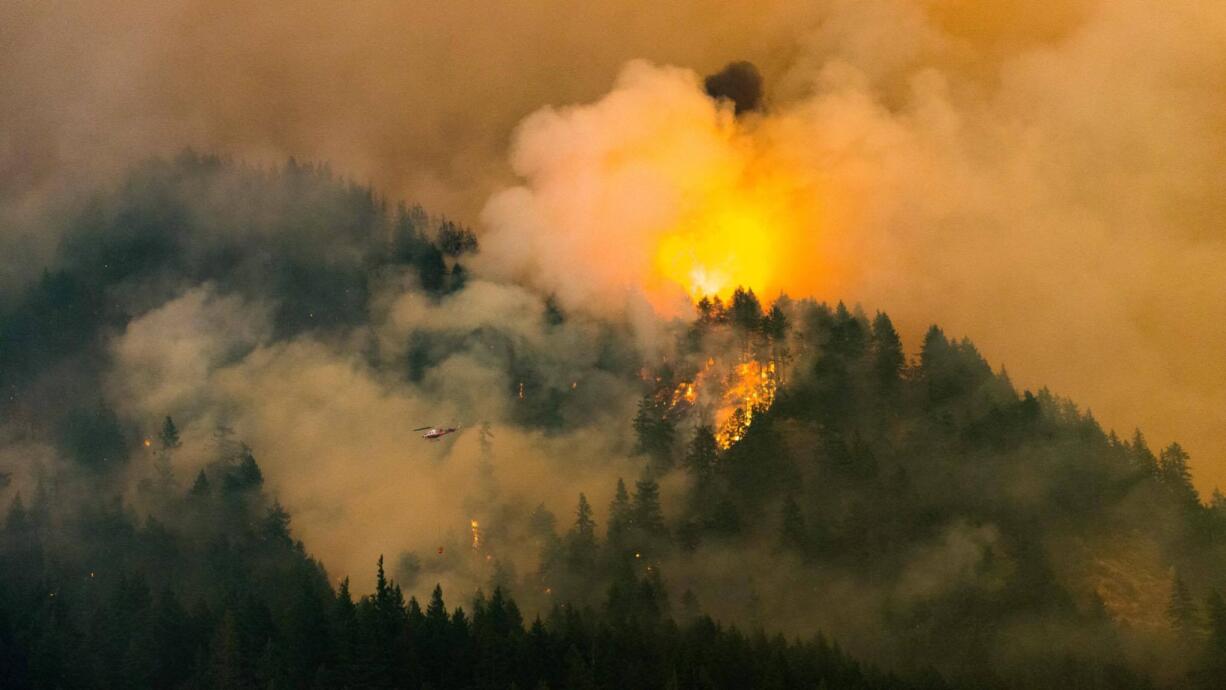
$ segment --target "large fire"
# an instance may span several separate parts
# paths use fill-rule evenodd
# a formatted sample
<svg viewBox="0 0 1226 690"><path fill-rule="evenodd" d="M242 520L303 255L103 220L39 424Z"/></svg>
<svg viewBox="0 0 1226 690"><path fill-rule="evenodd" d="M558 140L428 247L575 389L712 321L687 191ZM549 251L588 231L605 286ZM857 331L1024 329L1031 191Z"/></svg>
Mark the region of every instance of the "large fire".
<svg viewBox="0 0 1226 690"><path fill-rule="evenodd" d="M827 234L838 208L824 192L828 176L792 147L779 145L792 139L795 122L786 118L736 117L732 109L711 100L694 73L637 61L627 64L610 94L590 104L541 110L525 120L517 131L511 163L522 183L493 195L482 214L487 227L476 265L483 276L531 282L568 309L623 314L628 296L636 303L642 298L664 317L684 315L693 301L714 295L726 300L739 285L768 300L784 292L794 297L824 294L838 281L834 270L845 270L840 243Z"/></svg>
<svg viewBox="0 0 1226 690"><path fill-rule="evenodd" d="M714 420L716 431L716 442L720 448L727 449L742 439L753 421L756 415L770 408L774 401L779 381L776 362L772 360L762 362L747 354L724 377L713 373L717 364L714 359L708 359L703 369L698 372L692 380L683 380L673 389L669 402L669 411L694 406L699 403L700 394L707 389L707 381L714 377L719 379L720 388L716 393Z"/></svg>
<svg viewBox="0 0 1226 690"><path fill-rule="evenodd" d="M716 415L716 440L719 447L726 449L742 439L752 422L755 415L770 408L774 401L778 383L775 361L769 361L764 364L752 359L736 365L733 379L723 393L724 406Z"/></svg>
<svg viewBox="0 0 1226 690"><path fill-rule="evenodd" d="M656 270L665 281L681 286L694 301L704 296L718 296L726 300L738 284L762 292L777 286L776 264L777 260L773 231L767 231L783 221L779 219L770 219L763 209L749 203L723 202L696 216L683 227L661 237L656 254Z"/></svg>
<svg viewBox="0 0 1226 690"><path fill-rule="evenodd" d="M766 298L784 292L812 295L829 272L816 263L820 254L814 233L815 215L811 202L792 188L795 181L777 170L768 176L744 169L739 179L726 179L728 175L715 174L708 184L699 183L674 226L656 235L650 279L647 286L654 302L661 303L663 296L679 287L694 301L706 296L728 299L736 287L745 287Z"/></svg>

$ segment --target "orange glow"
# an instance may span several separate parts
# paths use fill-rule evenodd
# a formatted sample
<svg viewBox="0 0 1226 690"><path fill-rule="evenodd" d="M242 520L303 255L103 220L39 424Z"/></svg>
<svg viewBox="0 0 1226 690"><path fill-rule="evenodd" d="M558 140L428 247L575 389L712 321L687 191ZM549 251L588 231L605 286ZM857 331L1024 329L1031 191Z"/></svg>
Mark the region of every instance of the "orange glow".
<svg viewBox="0 0 1226 690"><path fill-rule="evenodd" d="M763 293L775 286L776 254L775 237L779 221L752 204L734 201L720 204L694 218L687 226L661 238L656 255L656 269L665 280L681 286L694 301L704 296L718 296L726 300L737 286L744 286Z"/></svg>
<svg viewBox="0 0 1226 690"><path fill-rule="evenodd" d="M726 366L717 367L716 359L710 358L692 380L683 380L674 388L667 399L669 413L698 405L700 398L705 401L703 408L713 400L715 409L714 421L717 445L722 449L727 449L742 439L756 416L773 405L779 384L779 372L775 361L760 362L747 352L730 372Z"/></svg>
<svg viewBox="0 0 1226 690"><path fill-rule="evenodd" d="M479 521L475 519L470 520L471 534L471 544L473 549L477 550L481 548L481 543Z"/></svg>
<svg viewBox="0 0 1226 690"><path fill-rule="evenodd" d="M777 169L769 175L755 175L747 170L741 182L732 182L717 173L708 184L698 184L700 191L689 212L682 214L677 225L658 236L654 250L653 275L648 287L650 292L661 292L670 286L679 287L694 301L706 296L717 296L726 301L738 286L752 289L761 297L768 298L784 291L799 295L815 294L825 276L813 230L816 223L814 208L793 188L799 185Z"/></svg>
<svg viewBox="0 0 1226 690"><path fill-rule="evenodd" d="M672 407L674 407L683 401L688 404L693 404L697 398L697 390L694 382L682 382L674 392L672 403Z"/></svg>
<svg viewBox="0 0 1226 690"><path fill-rule="evenodd" d="M752 423L755 414L769 409L775 398L778 382L776 366L772 360L763 365L755 360L748 360L736 366L734 375L723 396L724 406L716 415L716 441L720 448L726 449L742 439Z"/></svg>

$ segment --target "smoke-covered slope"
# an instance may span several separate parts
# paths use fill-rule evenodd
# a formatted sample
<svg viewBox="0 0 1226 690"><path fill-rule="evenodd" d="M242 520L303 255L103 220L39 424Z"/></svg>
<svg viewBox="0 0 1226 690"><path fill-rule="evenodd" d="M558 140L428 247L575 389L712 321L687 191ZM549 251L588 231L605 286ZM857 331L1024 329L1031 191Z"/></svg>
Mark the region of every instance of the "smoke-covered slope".
<svg viewBox="0 0 1226 690"><path fill-rule="evenodd" d="M70 200L45 230L63 239L43 277L0 299L0 468L11 507L4 527L0 645L13 686L137 684L499 687L545 682L550 687L884 687L938 682L932 673L979 688L1215 683L1226 644L1226 610L1219 597L1226 504L1200 504L1178 445L1151 453L1139 432L1122 441L1069 402L1047 392L1018 391L970 345L933 328L911 358L885 315L783 298L766 308L742 290L727 304L703 300L693 321L587 316L519 285L470 277L463 267L477 242L465 228L386 201L313 165L260 170L189 154L138 166L119 185ZM823 641L791 644L714 627L705 614L727 625L812 637L822 631L906 682L860 667ZM439 581L453 603L484 590L468 615L403 603L401 591L425 597ZM411 431L428 424L460 425L460 433L436 444ZM353 574L356 591L376 593L355 603L336 577ZM386 554L386 574L367 580L378 555Z"/></svg>

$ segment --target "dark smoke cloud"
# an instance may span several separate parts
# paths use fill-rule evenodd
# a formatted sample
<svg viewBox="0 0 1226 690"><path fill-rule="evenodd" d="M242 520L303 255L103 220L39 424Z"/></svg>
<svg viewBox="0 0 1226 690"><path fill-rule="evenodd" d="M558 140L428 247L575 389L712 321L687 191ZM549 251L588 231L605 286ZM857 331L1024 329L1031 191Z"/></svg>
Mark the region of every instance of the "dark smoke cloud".
<svg viewBox="0 0 1226 690"><path fill-rule="evenodd" d="M730 100L734 105L735 113L739 115L759 109L762 105L764 93L762 76L755 65L746 61L737 61L729 64L720 71L704 78L704 89L712 98Z"/></svg>

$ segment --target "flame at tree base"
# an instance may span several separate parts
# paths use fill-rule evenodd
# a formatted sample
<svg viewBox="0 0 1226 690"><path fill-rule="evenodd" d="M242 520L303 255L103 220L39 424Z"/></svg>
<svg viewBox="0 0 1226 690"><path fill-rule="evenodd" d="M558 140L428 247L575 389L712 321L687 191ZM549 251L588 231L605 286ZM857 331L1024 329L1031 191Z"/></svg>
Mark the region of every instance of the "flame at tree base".
<svg viewBox="0 0 1226 690"><path fill-rule="evenodd" d="M719 392L714 421L717 445L724 451L742 439L756 416L769 409L774 403L779 381L776 362L772 360L761 362L746 354L727 376L719 377L715 358L709 358L704 366L692 380L683 380L663 399L667 401L667 414L698 405L701 397L711 401L710 393L706 393L711 379L715 378L723 384Z"/></svg>
<svg viewBox="0 0 1226 690"><path fill-rule="evenodd" d="M774 361L769 361L764 364L752 359L736 366L732 382L724 392L723 399L728 405L720 410L716 418L717 427L716 436L717 445L725 450L744 438L756 415L769 409L774 401L778 385L777 369Z"/></svg>

